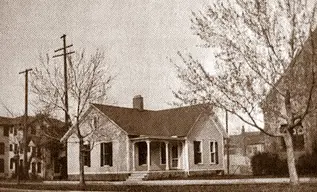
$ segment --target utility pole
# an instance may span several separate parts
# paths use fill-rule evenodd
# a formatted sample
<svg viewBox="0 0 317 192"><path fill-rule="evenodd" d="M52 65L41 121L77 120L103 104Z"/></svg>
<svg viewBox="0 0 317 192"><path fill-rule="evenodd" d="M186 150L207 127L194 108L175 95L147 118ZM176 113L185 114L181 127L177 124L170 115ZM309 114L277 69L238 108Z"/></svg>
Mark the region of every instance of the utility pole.
<svg viewBox="0 0 317 192"><path fill-rule="evenodd" d="M27 127L28 119L28 73L33 70L31 69L27 69L18 73L21 74L25 73L25 107L24 122L23 137L23 141L24 147L23 152L23 161L24 163L23 168L24 176L27 178L28 171L27 166L28 168L27 155L28 147L27 143L28 125Z"/></svg>
<svg viewBox="0 0 317 192"><path fill-rule="evenodd" d="M63 56L64 60L64 83L65 101L65 124L67 128L70 126L69 112L68 101L68 85L67 62L67 55L69 55L75 53L74 51L67 52L67 48L69 48L73 46L73 44L69 45L66 44L66 36L64 33L61 37L62 40L63 38L63 47L58 49L54 51L55 53L60 51L64 51L63 52L62 54L54 55L53 58ZM66 162L65 167L62 168L62 176L63 178L67 178L67 164ZM67 156L67 150L66 151L66 158ZM66 143L66 147L67 149L67 144ZM65 174L64 172L65 170Z"/></svg>
<svg viewBox="0 0 317 192"><path fill-rule="evenodd" d="M226 149L227 153L227 173L229 176L230 172L230 158L229 147L229 143L230 137L229 139L228 124L228 112L226 109L226 115L225 113L226 117L225 116L226 120L226 132L228 136L226 144L227 151Z"/></svg>
<svg viewBox="0 0 317 192"><path fill-rule="evenodd" d="M67 55L73 54L75 52L73 51L67 53L67 48L69 48L73 46L73 44L67 46L66 43L66 36L64 33L61 37L62 40L63 38L63 47L54 51L55 53L60 51L64 51L63 52L62 54L54 55L53 58L58 57L59 57L63 56L64 60L64 83L65 101L65 123L67 127L70 125L68 111L69 107L68 106L68 82L67 77L68 79L67 70Z"/></svg>

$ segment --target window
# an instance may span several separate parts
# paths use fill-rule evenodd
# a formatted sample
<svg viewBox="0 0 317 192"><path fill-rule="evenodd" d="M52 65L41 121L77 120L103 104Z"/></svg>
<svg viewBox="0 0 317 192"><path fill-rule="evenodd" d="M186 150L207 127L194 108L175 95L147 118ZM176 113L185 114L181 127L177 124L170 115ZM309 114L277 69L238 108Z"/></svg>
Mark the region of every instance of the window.
<svg viewBox="0 0 317 192"><path fill-rule="evenodd" d="M34 147L31 147L32 151L32 153L36 154L36 147L32 146Z"/></svg>
<svg viewBox="0 0 317 192"><path fill-rule="evenodd" d="M41 162L38 162L37 165L37 173L41 173Z"/></svg>
<svg viewBox="0 0 317 192"><path fill-rule="evenodd" d="M36 127L32 126L31 127L31 134L36 135Z"/></svg>
<svg viewBox="0 0 317 192"><path fill-rule="evenodd" d="M4 126L3 129L3 135L5 136L9 136L9 126Z"/></svg>
<svg viewBox="0 0 317 192"><path fill-rule="evenodd" d="M12 151L13 151L13 145L11 143L9 146L9 150Z"/></svg>
<svg viewBox="0 0 317 192"><path fill-rule="evenodd" d="M142 165L147 164L147 146L146 142L139 142L138 145L138 153L139 165Z"/></svg>
<svg viewBox="0 0 317 192"><path fill-rule="evenodd" d="M98 125L99 120L97 116L94 116L93 119L93 125L95 129L96 127L97 129Z"/></svg>
<svg viewBox="0 0 317 192"><path fill-rule="evenodd" d="M90 147L90 143L86 144L84 144L83 147L83 152L84 162L84 166L88 166L89 168L91 165L91 154Z"/></svg>
<svg viewBox="0 0 317 192"><path fill-rule="evenodd" d="M171 166L174 168L178 168L178 146L176 145L172 145L171 150L171 158L172 162Z"/></svg>
<svg viewBox="0 0 317 192"><path fill-rule="evenodd" d="M17 128L15 127L13 128L14 132L14 136L18 135L17 134Z"/></svg>
<svg viewBox="0 0 317 192"><path fill-rule="evenodd" d="M220 163L218 161L218 143L216 141L212 141L211 143L210 141L210 163L212 164L216 164Z"/></svg>
<svg viewBox="0 0 317 192"><path fill-rule="evenodd" d="M101 143L100 149L101 165L102 166L106 165L111 166L113 165L112 154L113 156L112 146L112 142L107 142L109 143Z"/></svg>
<svg viewBox="0 0 317 192"><path fill-rule="evenodd" d="M238 153L238 149L234 148L230 148L229 151L229 155L233 155ZM226 154L227 154L227 153L226 152Z"/></svg>
<svg viewBox="0 0 317 192"><path fill-rule="evenodd" d="M304 144L305 146L304 138L304 134L296 133L292 135L293 141L294 150L299 151L304 150Z"/></svg>
<svg viewBox="0 0 317 192"><path fill-rule="evenodd" d="M0 173L4 173L4 159L0 159Z"/></svg>
<svg viewBox="0 0 317 192"><path fill-rule="evenodd" d="M23 169L24 164L23 163L23 159L21 159L20 158L19 167ZM20 168L20 170L21 170L21 169Z"/></svg>
<svg viewBox="0 0 317 192"><path fill-rule="evenodd" d="M10 169L13 169L13 166L15 162L15 159L14 158L10 158Z"/></svg>
<svg viewBox="0 0 317 192"><path fill-rule="evenodd" d="M0 144L0 155L4 155L5 151L5 145L2 141Z"/></svg>
<svg viewBox="0 0 317 192"><path fill-rule="evenodd" d="M164 164L162 165L166 164L166 147L165 143L161 143L160 147L160 151L161 159L160 157L161 161L161 164Z"/></svg>
<svg viewBox="0 0 317 192"><path fill-rule="evenodd" d="M18 145L16 144L14 144L14 153L17 154L18 152Z"/></svg>
<svg viewBox="0 0 317 192"><path fill-rule="evenodd" d="M41 147L37 147L36 149L38 149L36 151L37 157L41 157Z"/></svg>
<svg viewBox="0 0 317 192"><path fill-rule="evenodd" d="M201 141L194 141L194 163L197 164L202 163L202 146Z"/></svg>
<svg viewBox="0 0 317 192"><path fill-rule="evenodd" d="M305 146L305 143L304 134L302 130L301 131L302 127L299 128L295 129L294 130L294 131L292 135L293 147L295 151L300 151L304 150ZM286 145L283 137L279 138L281 139L281 147L284 152L286 149Z"/></svg>
<svg viewBox="0 0 317 192"><path fill-rule="evenodd" d="M60 164L58 160L56 158L54 161L54 173L60 173Z"/></svg>
<svg viewBox="0 0 317 192"><path fill-rule="evenodd" d="M32 174L35 174L36 172L36 163L34 162L32 162L31 169Z"/></svg>
<svg viewBox="0 0 317 192"><path fill-rule="evenodd" d="M10 134L14 133L13 132L13 127L11 125L10 130Z"/></svg>
<svg viewBox="0 0 317 192"><path fill-rule="evenodd" d="M258 149L255 145L255 147L253 147L253 154L257 154L258 153Z"/></svg>

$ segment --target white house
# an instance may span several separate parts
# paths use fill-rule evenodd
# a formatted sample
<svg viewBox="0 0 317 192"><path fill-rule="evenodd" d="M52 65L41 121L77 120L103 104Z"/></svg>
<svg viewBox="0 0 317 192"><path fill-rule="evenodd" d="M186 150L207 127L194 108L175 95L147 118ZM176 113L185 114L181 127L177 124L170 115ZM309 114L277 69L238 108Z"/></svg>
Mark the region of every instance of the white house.
<svg viewBox="0 0 317 192"><path fill-rule="evenodd" d="M97 104L92 104L86 112L79 124L80 130L88 135L85 139L85 144L89 150L85 154L85 178L88 180L124 180L132 177L141 172L146 179L150 179L175 176L180 177L196 174L202 174L223 173L224 169L224 137L227 137L216 115L207 110L206 106L199 105L169 109L156 111L143 109L143 99L140 95L133 98L133 108L125 108L121 107ZM79 179L79 145L77 136L74 125L63 137L61 141L67 141L68 179Z"/></svg>

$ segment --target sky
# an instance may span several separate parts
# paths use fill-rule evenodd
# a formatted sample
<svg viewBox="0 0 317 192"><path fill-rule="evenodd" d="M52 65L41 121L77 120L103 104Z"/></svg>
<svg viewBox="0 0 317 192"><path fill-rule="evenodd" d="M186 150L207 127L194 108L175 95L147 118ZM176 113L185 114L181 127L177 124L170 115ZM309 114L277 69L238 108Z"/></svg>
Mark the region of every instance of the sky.
<svg viewBox="0 0 317 192"><path fill-rule="evenodd" d="M194 1L190 0L175 1L139 0L120 1L114 0L88 0L84 1L72 0L65 1L61 0L41 0L37 1L27 0L12 1L8 0L0 0L0 91L0 115L9 115L3 106L6 106L15 113L20 115L24 113L24 75L17 74L27 68L33 68L37 66L40 53L48 53L53 56L54 50L62 47L62 34L67 34L67 44L73 44L72 50L76 52L85 49L87 53L93 52L97 49L105 51L106 62L112 66L112 72L117 75L110 92L110 104L126 107L132 107L132 97L141 94L144 98L144 105L146 109L162 109L171 107L168 103L175 101L171 90L177 90L180 86L173 64L168 60L177 58L177 51L189 52L208 65L212 65L212 57L208 50L198 47L202 43L198 36L193 35L191 28L191 11L203 10L211 1L198 0ZM63 65L62 58L57 58L61 63L61 68ZM34 111L30 106L30 115ZM34 97L30 92L30 100Z"/></svg>

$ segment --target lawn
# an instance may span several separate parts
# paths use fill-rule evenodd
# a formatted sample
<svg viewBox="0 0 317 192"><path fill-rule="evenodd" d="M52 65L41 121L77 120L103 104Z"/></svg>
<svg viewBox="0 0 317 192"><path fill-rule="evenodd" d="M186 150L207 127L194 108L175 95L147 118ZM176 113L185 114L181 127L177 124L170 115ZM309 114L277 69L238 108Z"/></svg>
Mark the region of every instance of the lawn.
<svg viewBox="0 0 317 192"><path fill-rule="evenodd" d="M166 192L171 191L196 191L194 192L203 191L210 191L225 192L242 191L273 192L275 191L284 192L306 192L317 191L317 183L306 183L295 187L293 187L287 184L251 184L229 185L182 185L168 186L164 186L132 185L94 185L90 184L86 186L86 191L139 191L137 192L146 191L162 191ZM43 184L36 183L32 184L25 184L17 185L0 183L0 187L9 188L31 189L44 190L80 190L80 186L76 185L66 184L61 185Z"/></svg>

